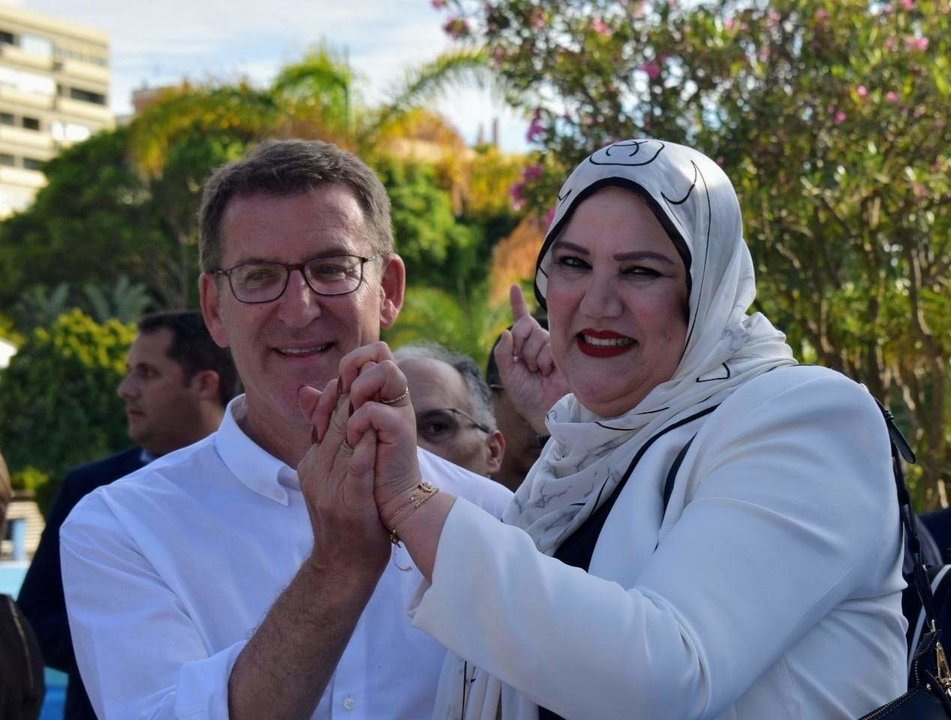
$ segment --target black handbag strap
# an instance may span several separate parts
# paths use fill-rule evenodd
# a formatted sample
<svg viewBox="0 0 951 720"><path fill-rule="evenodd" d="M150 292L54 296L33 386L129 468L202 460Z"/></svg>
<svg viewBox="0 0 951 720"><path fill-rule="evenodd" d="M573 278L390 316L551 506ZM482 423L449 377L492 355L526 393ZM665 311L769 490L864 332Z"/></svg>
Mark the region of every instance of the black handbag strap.
<svg viewBox="0 0 951 720"><path fill-rule="evenodd" d="M881 402L875 399L884 419L889 434L893 469L899 506L900 521L904 530L907 546L913 560L911 578L925 615L926 627L917 646L914 650L912 664L914 681L918 680L918 666L923 661L930 660L927 656L934 652L934 667L937 674L935 678L946 695L951 695L951 674L940 638L941 629L938 623L933 593L926 569L921 544L917 530L910 495L904 480L903 462L915 463L916 458L907 440L895 424L893 415Z"/></svg>

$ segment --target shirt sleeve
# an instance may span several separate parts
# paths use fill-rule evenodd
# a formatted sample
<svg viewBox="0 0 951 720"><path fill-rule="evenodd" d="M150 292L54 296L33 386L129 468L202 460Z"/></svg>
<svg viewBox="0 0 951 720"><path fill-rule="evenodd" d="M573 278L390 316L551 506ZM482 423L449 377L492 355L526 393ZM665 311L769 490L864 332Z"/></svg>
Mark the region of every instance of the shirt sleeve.
<svg viewBox="0 0 951 720"><path fill-rule="evenodd" d="M464 501L457 501L443 526L432 581L414 610L414 622L457 654L565 717L629 718L634 717L714 718L733 703L815 625L852 593L881 594L898 562L898 515L884 423L865 391L840 379L814 382L755 400L758 404L732 403L721 407L698 436L681 470L687 503L661 532L659 545L631 588L594 576L539 553L526 532L500 524ZM862 678L861 658L849 672Z"/></svg>
<svg viewBox="0 0 951 720"><path fill-rule="evenodd" d="M79 670L97 716L103 720L123 720L128 718L228 720L227 690L231 669L245 642L237 643L217 653L209 654L200 632L177 597L129 537L97 493L87 497L68 518L61 531L62 570L69 619Z"/></svg>

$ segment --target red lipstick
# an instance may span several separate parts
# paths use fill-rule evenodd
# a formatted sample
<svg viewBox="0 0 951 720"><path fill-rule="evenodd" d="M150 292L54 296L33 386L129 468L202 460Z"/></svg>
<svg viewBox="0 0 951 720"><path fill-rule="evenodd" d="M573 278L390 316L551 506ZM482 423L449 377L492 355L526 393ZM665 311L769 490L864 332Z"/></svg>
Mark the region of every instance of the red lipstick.
<svg viewBox="0 0 951 720"><path fill-rule="evenodd" d="M584 329L577 336L578 349L584 354L592 357L603 358L614 357L626 353L634 347L635 343L633 339L615 332L606 330Z"/></svg>

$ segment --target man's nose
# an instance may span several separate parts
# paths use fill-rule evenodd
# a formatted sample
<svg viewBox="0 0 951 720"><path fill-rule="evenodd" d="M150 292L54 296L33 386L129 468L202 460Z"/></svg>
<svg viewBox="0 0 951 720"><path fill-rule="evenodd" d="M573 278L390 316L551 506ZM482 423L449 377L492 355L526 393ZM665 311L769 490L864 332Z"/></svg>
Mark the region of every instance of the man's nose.
<svg viewBox="0 0 951 720"><path fill-rule="evenodd" d="M127 374L117 386L117 393L119 397L125 399L134 395L136 391L135 384L130 375Z"/></svg>
<svg viewBox="0 0 951 720"><path fill-rule="evenodd" d="M278 301L280 304L278 312L280 319L286 324L293 327L303 327L321 315L320 297L306 282L302 269L295 269L290 271L287 286L284 293Z"/></svg>

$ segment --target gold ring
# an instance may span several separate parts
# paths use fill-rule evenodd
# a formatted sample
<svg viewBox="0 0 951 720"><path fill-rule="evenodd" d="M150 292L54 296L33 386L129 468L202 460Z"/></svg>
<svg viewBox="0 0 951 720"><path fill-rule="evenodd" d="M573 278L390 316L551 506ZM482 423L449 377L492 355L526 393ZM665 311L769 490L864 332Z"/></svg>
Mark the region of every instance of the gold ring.
<svg viewBox="0 0 951 720"><path fill-rule="evenodd" d="M401 394L394 398L389 399L385 399L381 398L380 401L382 404L389 405L394 405L400 402L406 398L409 394L409 390L408 385Z"/></svg>

